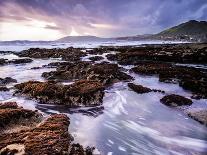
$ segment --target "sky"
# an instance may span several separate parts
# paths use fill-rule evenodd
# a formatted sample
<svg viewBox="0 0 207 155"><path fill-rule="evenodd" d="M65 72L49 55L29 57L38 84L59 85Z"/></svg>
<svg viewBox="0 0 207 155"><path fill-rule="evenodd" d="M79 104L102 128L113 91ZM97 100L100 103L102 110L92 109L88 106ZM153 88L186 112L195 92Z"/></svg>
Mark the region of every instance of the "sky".
<svg viewBox="0 0 207 155"><path fill-rule="evenodd" d="M54 40L65 36L92 35L102 37L109 37L132 36L140 34L146 34L157 33L165 29L190 20L207 20L207 0L0 0L0 40Z"/></svg>

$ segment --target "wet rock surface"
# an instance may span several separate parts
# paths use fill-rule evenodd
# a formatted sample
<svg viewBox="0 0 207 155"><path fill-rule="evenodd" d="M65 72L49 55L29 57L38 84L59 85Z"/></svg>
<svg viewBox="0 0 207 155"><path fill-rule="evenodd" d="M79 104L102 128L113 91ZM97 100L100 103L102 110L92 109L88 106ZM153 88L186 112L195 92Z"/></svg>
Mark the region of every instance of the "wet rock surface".
<svg viewBox="0 0 207 155"><path fill-rule="evenodd" d="M41 115L39 114L35 111L27 110L17 106L17 103L13 102L8 102L6 103L0 103L0 130L3 130L6 126L11 125L22 124L22 123L31 119L32 119L36 118L34 119L38 120L38 119Z"/></svg>
<svg viewBox="0 0 207 155"><path fill-rule="evenodd" d="M69 119L66 115L62 114L57 114L49 116L46 120L42 120L42 115L35 111L27 110L22 108L18 106L16 102L8 102L4 103L0 103L0 155L9 154L26 154L24 155L31 154L37 155L44 154L59 154L76 155L74 154L83 155L92 155L93 148L87 147L85 150L82 145L78 144L72 144L73 139L68 131L68 127L70 123ZM11 123L15 126L8 127ZM29 123L25 123L25 119L27 122ZM21 126L25 126L24 128Z"/></svg>
<svg viewBox="0 0 207 155"><path fill-rule="evenodd" d="M164 45L147 45L140 47L120 47L115 50L120 52L116 54L117 55L110 58L116 59L120 64L126 65L130 65L135 64L140 61L155 61L185 63L206 63L207 57L207 44L168 44Z"/></svg>
<svg viewBox="0 0 207 155"><path fill-rule="evenodd" d="M132 83L128 83L128 87L132 89L134 91L139 94L148 93L152 91L150 88L144 87L141 85L136 85Z"/></svg>
<svg viewBox="0 0 207 155"><path fill-rule="evenodd" d="M100 56L93 56L95 57L90 57L89 60L94 61L92 62L103 60L104 58Z"/></svg>
<svg viewBox="0 0 207 155"><path fill-rule="evenodd" d="M79 61L81 57L86 56L86 53L82 52L80 49L76 49L71 47L70 48L62 49L59 48L55 49L45 49L35 48L31 48L27 50L21 51L23 52L18 53L18 56L22 57L39 58L61 58L62 60L73 61Z"/></svg>
<svg viewBox="0 0 207 155"><path fill-rule="evenodd" d="M0 65L4 65L7 64L7 59L4 59L0 58Z"/></svg>
<svg viewBox="0 0 207 155"><path fill-rule="evenodd" d="M0 78L0 85L5 85L11 83L17 83L17 80L10 77L5 77L7 78Z"/></svg>
<svg viewBox="0 0 207 155"><path fill-rule="evenodd" d="M13 64L21 64L30 63L34 60L27 58L23 58L25 59L14 59L10 61L8 61L8 63Z"/></svg>
<svg viewBox="0 0 207 155"><path fill-rule="evenodd" d="M2 86L0 86L0 92L3 91L9 91L9 88Z"/></svg>
<svg viewBox="0 0 207 155"><path fill-rule="evenodd" d="M86 80L81 80L69 85L64 85L52 82L46 82L30 81L28 82L15 85L16 90L17 89L16 93L18 93L23 94L36 99L41 103L60 104L67 105L71 107L84 106L92 106L101 105L104 94L104 88L102 84L96 81Z"/></svg>
<svg viewBox="0 0 207 155"><path fill-rule="evenodd" d="M77 62L79 63L71 64L73 63L69 64L64 65L64 64L59 66L56 71L48 72L43 73L42 76L48 80L66 81L70 81L76 79L83 79L96 80L104 84L104 85L108 85L121 81L130 80L133 78L132 77L121 71L117 64L93 64L89 62Z"/></svg>
<svg viewBox="0 0 207 155"><path fill-rule="evenodd" d="M207 126L207 110L205 109L192 109L187 112L188 116L201 123L201 124L205 124L203 125Z"/></svg>
<svg viewBox="0 0 207 155"><path fill-rule="evenodd" d="M92 65L91 63L87 62L79 62L75 63L54 63L49 65L55 66L56 65L58 67L56 71L48 72L43 73L42 76L48 80L65 81L71 81L75 79L84 79L87 73L87 72Z"/></svg>
<svg viewBox="0 0 207 155"><path fill-rule="evenodd" d="M145 87L141 85L139 85L132 83L128 83L128 87L134 91L139 94L149 93L150 92L154 92L165 93L165 91L160 90L156 89L152 89Z"/></svg>
<svg viewBox="0 0 207 155"><path fill-rule="evenodd" d="M160 102L168 106L173 107L181 106L186 105L191 105L193 103L192 100L189 99L179 95L171 94L173 95L168 95L164 96L161 100L160 98Z"/></svg>
<svg viewBox="0 0 207 155"><path fill-rule="evenodd" d="M125 73L120 71L120 69L117 64L95 64L88 70L87 74L87 78L92 80L96 80L104 84L105 85L109 85L117 82L130 80L134 79L131 76Z"/></svg>
<svg viewBox="0 0 207 155"><path fill-rule="evenodd" d="M191 67L185 67L177 66L170 64L165 63L147 62L143 62L138 64L137 65L137 66L133 68L132 67L132 71L138 74L153 75L155 74L159 76L159 80L160 82L173 83L179 83L179 85L185 89L189 90L196 94L199 98L207 98L207 73L205 70L193 68Z"/></svg>

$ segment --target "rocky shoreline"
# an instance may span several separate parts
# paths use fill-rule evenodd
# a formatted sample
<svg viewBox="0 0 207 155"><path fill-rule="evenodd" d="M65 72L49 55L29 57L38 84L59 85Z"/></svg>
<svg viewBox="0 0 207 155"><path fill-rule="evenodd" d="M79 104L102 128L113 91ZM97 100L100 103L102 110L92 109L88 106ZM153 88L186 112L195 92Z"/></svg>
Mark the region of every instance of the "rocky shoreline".
<svg viewBox="0 0 207 155"><path fill-rule="evenodd" d="M32 68L31 69L36 70L43 68L54 68L56 71L44 72L42 75L44 82L36 81L29 81L21 83L17 83L18 81L10 77L0 78L0 92L8 91L13 88L15 96L22 96L26 98L33 99L39 103L44 104L66 105L70 108L85 107L93 107L96 111L96 107L102 105L105 90L114 84L120 82L126 82L129 89L141 95L147 93L160 93L165 96L160 99L160 103L172 108L183 106L189 106L193 104L192 99L200 100L201 99L207 99L207 70L188 66L180 66L175 63L202 64L206 65L207 55L207 44L171 44L167 45L145 45L141 47L130 46L122 47L103 47L91 49L72 48L62 49L44 49L34 48L17 53L20 59L6 60L8 59L0 59L0 65L19 64L25 65L32 62L35 59L41 59L58 58L65 62L60 62L50 63L49 65ZM68 128L70 121L66 115L60 114L52 115L45 118L37 111L26 110L18 106L17 103L0 103L0 133L0 154L13 154L17 153L28 154L69 154L88 155L92 154L93 148L84 149L80 144L72 144L73 139L68 132ZM184 89L192 92L191 99L177 94L166 94L164 90L153 89L134 83L134 78L129 73L152 76L158 76L160 82L177 84ZM185 112L189 117L207 126L207 109L197 109ZM90 54L97 55L89 58L89 61L82 61L83 57ZM115 51L115 54L106 54L108 61L104 62L103 54L111 52L109 51ZM126 65L132 65L132 69L125 69ZM7 88L8 83L12 83L14 87ZM67 85L64 85L63 82L71 82Z"/></svg>

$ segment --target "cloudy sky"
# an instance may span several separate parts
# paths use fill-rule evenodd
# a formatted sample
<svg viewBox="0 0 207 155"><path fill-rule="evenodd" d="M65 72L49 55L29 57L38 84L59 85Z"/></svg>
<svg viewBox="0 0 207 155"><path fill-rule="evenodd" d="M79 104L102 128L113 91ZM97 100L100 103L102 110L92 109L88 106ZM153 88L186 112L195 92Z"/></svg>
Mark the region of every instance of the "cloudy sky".
<svg viewBox="0 0 207 155"><path fill-rule="evenodd" d="M53 40L69 35L94 35L102 37L109 37L124 36L142 34L156 33L164 29L192 19L199 20L207 20L207 0L0 0L0 40L21 40L25 39L32 40Z"/></svg>

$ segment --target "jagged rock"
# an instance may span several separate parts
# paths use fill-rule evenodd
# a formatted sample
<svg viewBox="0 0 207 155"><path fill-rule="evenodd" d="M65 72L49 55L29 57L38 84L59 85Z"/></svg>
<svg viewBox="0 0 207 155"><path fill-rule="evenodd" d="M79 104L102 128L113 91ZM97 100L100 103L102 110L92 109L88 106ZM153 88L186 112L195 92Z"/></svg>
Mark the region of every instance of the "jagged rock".
<svg viewBox="0 0 207 155"><path fill-rule="evenodd" d="M152 91L150 88L144 87L141 85L136 85L132 83L128 83L128 87L132 89L134 91L139 94L148 93Z"/></svg>
<svg viewBox="0 0 207 155"><path fill-rule="evenodd" d="M6 87L2 86L0 86L0 92L3 91L8 91L10 90Z"/></svg>
<svg viewBox="0 0 207 155"><path fill-rule="evenodd" d="M100 105L102 101L104 94L104 88L102 84L96 81L86 80L80 80L82 81L77 81L73 84L69 85L64 85L52 82L45 82L31 81L15 85L16 90L17 88L17 93L28 95L29 97L37 99L38 101L42 103L61 104L67 105L71 107L84 106L91 106Z"/></svg>
<svg viewBox="0 0 207 155"><path fill-rule="evenodd" d="M134 79L129 75L127 75L127 74L120 71L118 65L116 64L95 64L88 70L87 74L87 78L89 79L96 80L104 84L105 85L109 85L120 81L124 81Z"/></svg>
<svg viewBox="0 0 207 155"><path fill-rule="evenodd" d="M8 61L8 63L17 64L21 64L30 63L34 60L27 58L23 58L25 59L14 59L10 61Z"/></svg>
<svg viewBox="0 0 207 155"><path fill-rule="evenodd" d="M25 147L25 152L28 153L36 155L43 154L66 154L68 151L68 149L70 141L69 133L68 132L69 120L67 116L62 114L55 114L57 115L53 115L47 119L44 123L33 129L30 132L26 138L25 143L24 141Z"/></svg>
<svg viewBox="0 0 207 155"><path fill-rule="evenodd" d="M115 54L117 55L111 59L115 59L114 58L118 61L119 64L126 65L134 65L141 61L159 61L166 62L187 63L204 63L205 65L207 58L207 44L164 44L160 45L146 45L139 47L130 46L126 47L119 47L115 50L120 52Z"/></svg>
<svg viewBox="0 0 207 155"><path fill-rule="evenodd" d="M8 63L7 60L8 59L2 59L1 57L0 61L0 65L4 65Z"/></svg>
<svg viewBox="0 0 207 155"><path fill-rule="evenodd" d="M174 107L186 105L191 105L193 103L192 100L189 99L179 95L171 94L173 95L167 95L163 97L160 101L162 103L168 106Z"/></svg>
<svg viewBox="0 0 207 155"><path fill-rule="evenodd" d="M0 78L0 85L3 84L3 85L11 83L17 83L17 80L14 79L10 77L5 77L7 78Z"/></svg>
<svg viewBox="0 0 207 155"><path fill-rule="evenodd" d="M30 124L26 124L27 128L16 130L11 130L6 128L2 131L0 130L0 155L9 154L30 154L34 155L47 154L64 154L77 155L75 154L82 155L92 155L93 148L88 147L85 149L79 144L71 144L73 140L68 131L68 128L70 123L69 119L66 115L62 114L55 114L50 116L45 120L44 120L39 124L36 123L34 126L29 126L34 123L31 119L29 113L37 115L41 115L34 111L24 109L17 106L17 103L13 102L9 103L0 103L0 122L2 125L2 118L5 118L5 114L1 112L4 110L10 111L6 117L8 122L12 122L16 125L19 125L16 121L17 117L13 117L14 110L21 110L21 119L28 119L30 122ZM14 128L17 126L12 126Z"/></svg>
<svg viewBox="0 0 207 155"><path fill-rule="evenodd" d="M73 61L79 61L81 57L86 56L86 53L82 52L80 49L76 49L71 47L70 48L62 49L58 48L50 49L31 48L27 50L25 50L17 54L21 57L40 58L62 58L62 60Z"/></svg>
<svg viewBox="0 0 207 155"><path fill-rule="evenodd" d="M104 84L105 85L113 84L113 83L126 80L130 80L133 78L132 77L120 71L120 69L117 64L96 64L92 65L91 63L87 62L77 62L79 63L63 66L65 65L57 67L57 71L47 72L43 73L42 76L47 79L49 80L64 81L76 79L83 79L96 80Z"/></svg>
<svg viewBox="0 0 207 155"><path fill-rule="evenodd" d="M17 109L18 107L17 103L15 102L6 102L4 103L0 103L0 109L7 109L5 108Z"/></svg>
<svg viewBox="0 0 207 155"><path fill-rule="evenodd" d="M88 62L79 62L75 63L68 63L58 64L60 63L52 64L53 65L59 65L59 68L58 66L57 71L47 72L43 73L42 76L43 77L49 80L64 81L76 79L83 79L86 75L87 72L92 64Z"/></svg>
<svg viewBox="0 0 207 155"><path fill-rule="evenodd" d="M106 56L108 60L112 61L116 61L118 57L116 54L107 54Z"/></svg>
<svg viewBox="0 0 207 155"><path fill-rule="evenodd" d="M93 61L96 62L94 61L99 61L105 59L101 56L93 56L95 57L90 57L89 60Z"/></svg>
<svg viewBox="0 0 207 155"><path fill-rule="evenodd" d="M159 75L159 80L160 82L175 83L179 83L179 85L185 89L190 90L196 94L198 96L200 96L200 98L206 98L207 96L207 72L200 69L193 68L187 67L176 66L169 64L162 63L142 62L132 69L135 73L140 74L152 75L155 74Z"/></svg>
<svg viewBox="0 0 207 155"><path fill-rule="evenodd" d="M64 154L68 153L68 151L69 145L71 140L68 132L69 120L67 116L63 115L59 114L61 115L53 115L41 124L33 129L33 128L26 130L22 130L18 132L1 134L0 137L1 141L0 142L0 155L4 152L14 152L14 151L19 153L20 151L24 153L25 154L32 154L36 155L43 154ZM22 147L21 151L18 149L20 144ZM15 146L12 149L11 145Z"/></svg>
<svg viewBox="0 0 207 155"><path fill-rule="evenodd" d="M2 129L8 125L9 124L15 124L23 122L25 120L33 118L37 118L41 116L37 113L37 112L29 110L27 110L17 106L17 104L13 102L9 102L7 103L0 103L0 129Z"/></svg>

